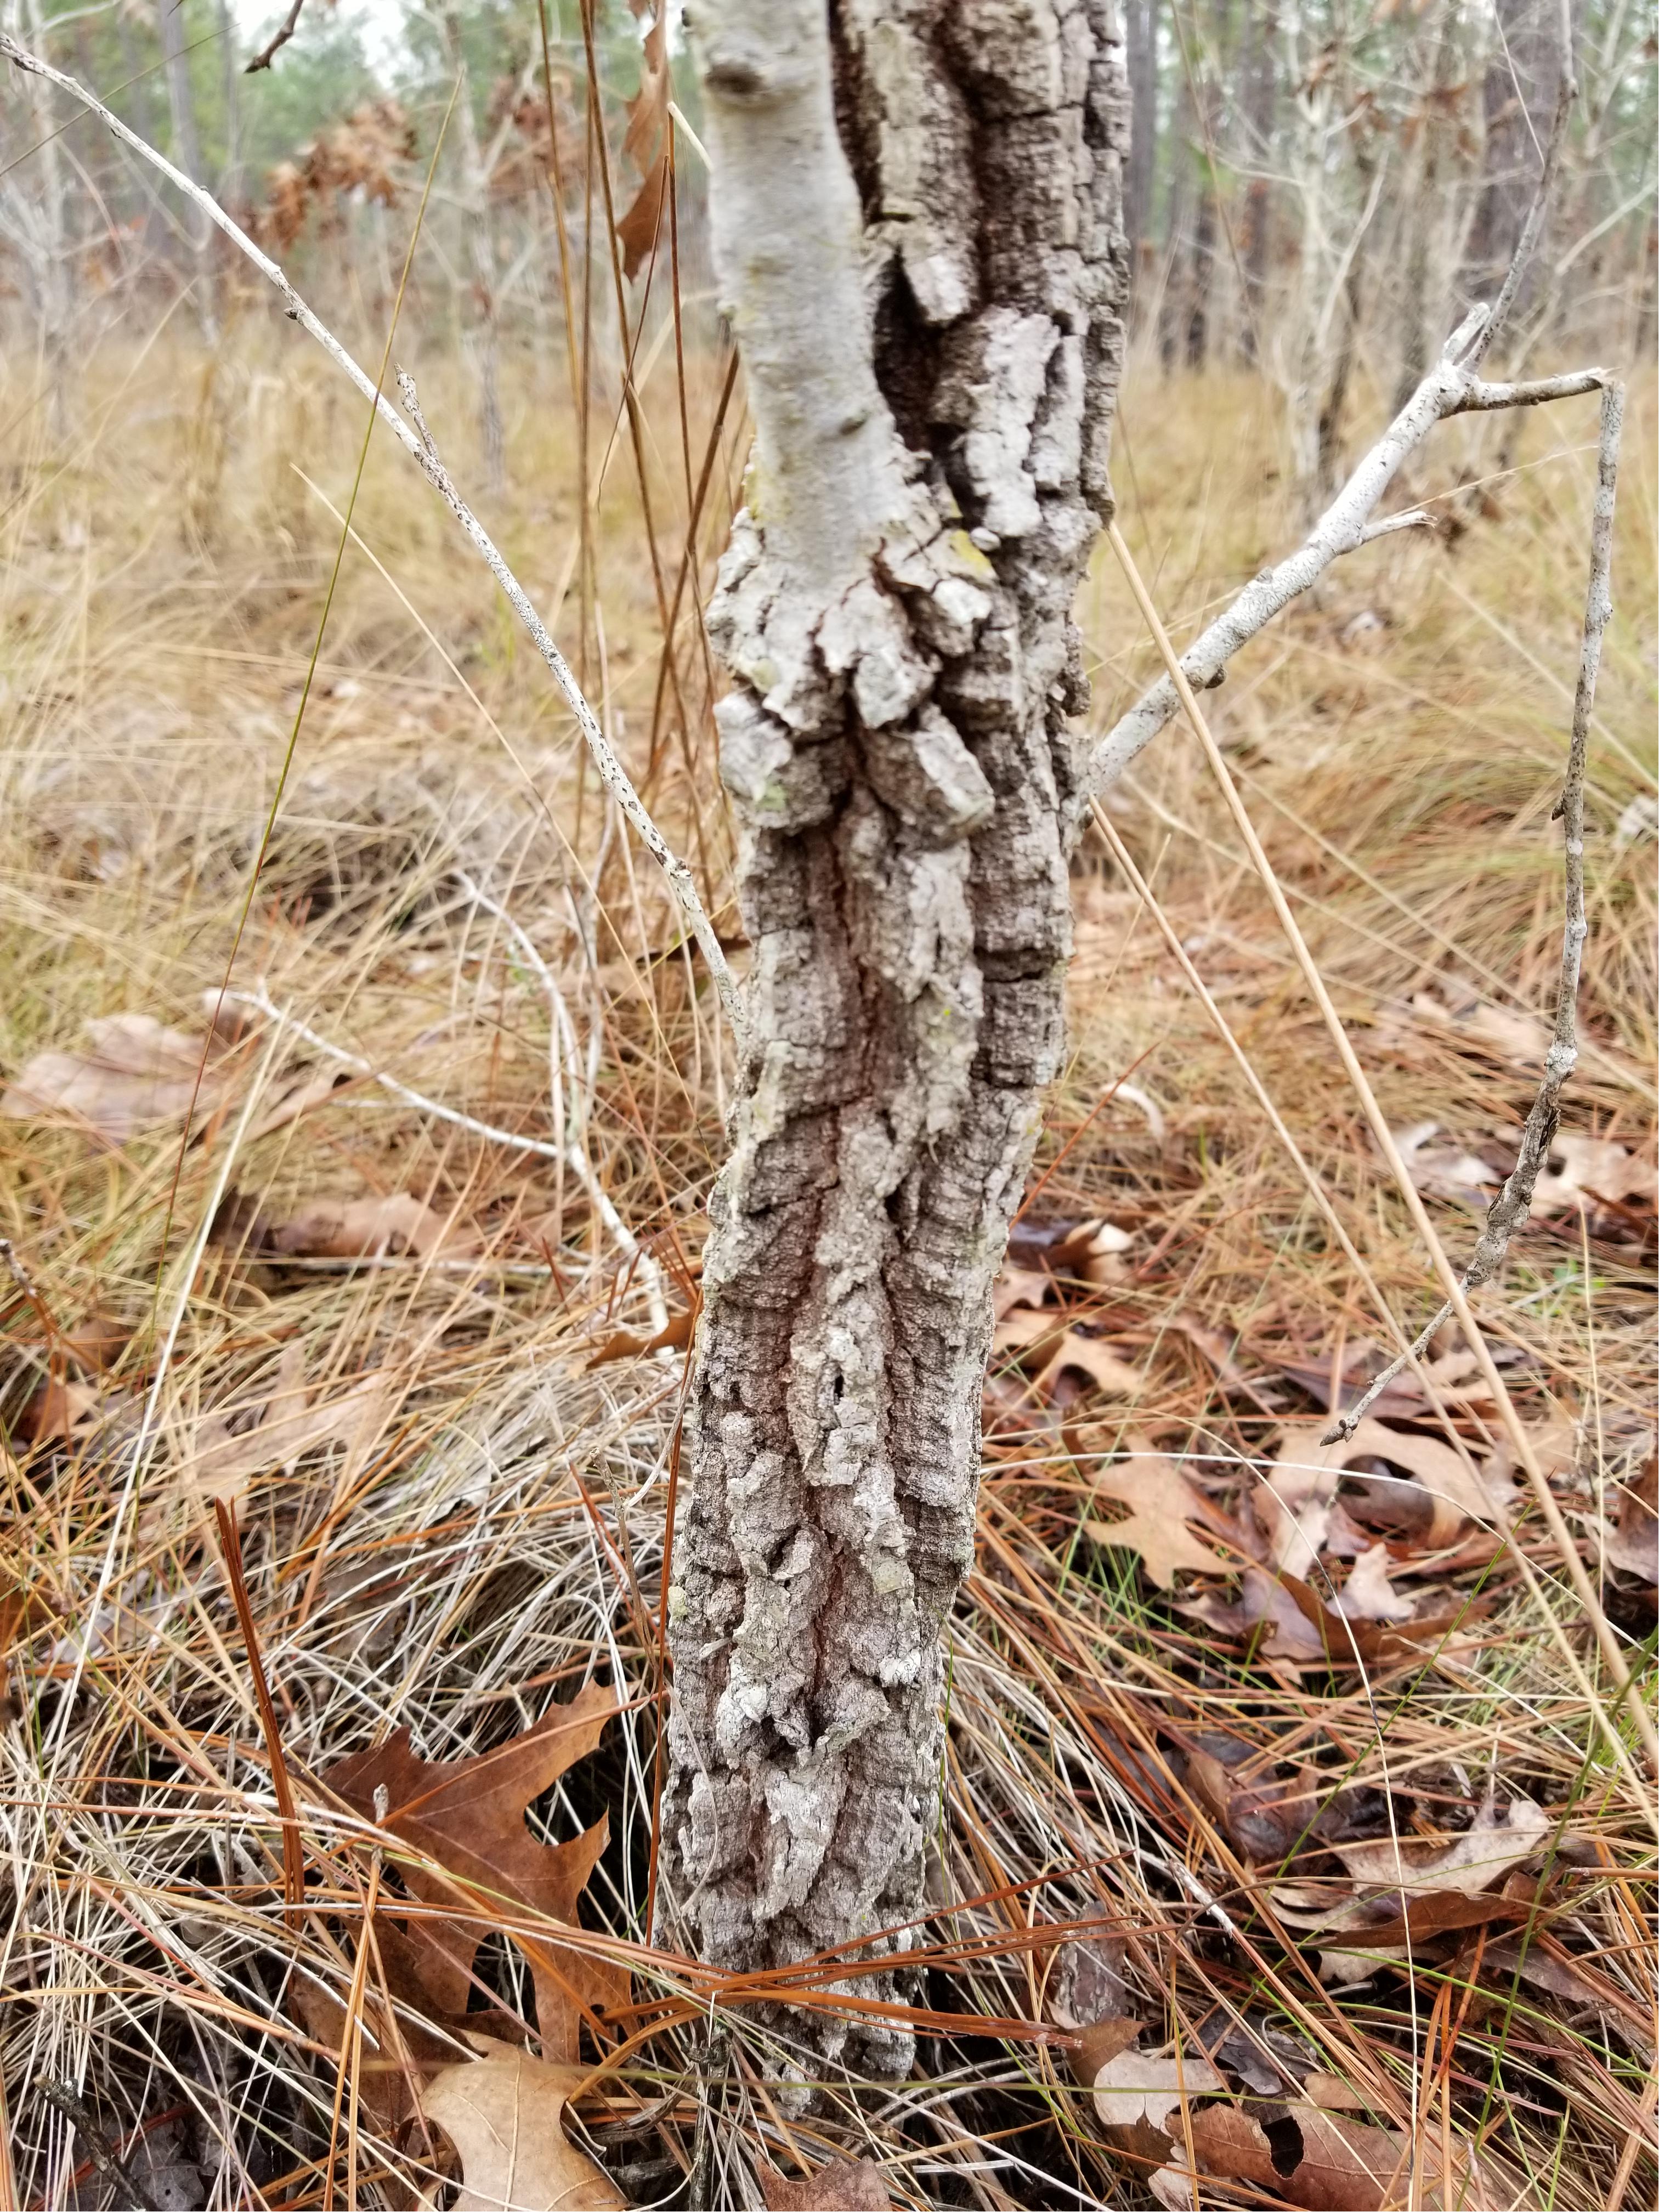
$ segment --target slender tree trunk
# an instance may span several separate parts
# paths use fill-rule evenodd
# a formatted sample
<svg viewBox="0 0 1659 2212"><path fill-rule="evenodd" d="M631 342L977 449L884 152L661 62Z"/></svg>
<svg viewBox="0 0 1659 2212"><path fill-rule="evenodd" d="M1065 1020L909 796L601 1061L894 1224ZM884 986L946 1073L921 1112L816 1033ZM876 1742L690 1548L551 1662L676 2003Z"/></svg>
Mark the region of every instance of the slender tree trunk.
<svg viewBox="0 0 1659 2212"><path fill-rule="evenodd" d="M205 185L189 57L185 43L183 0L156 0L156 12L162 48L174 161L196 182ZM212 268L213 233L206 217L193 204L186 205L184 218L189 240L198 315L204 341L216 343L217 325Z"/></svg>
<svg viewBox="0 0 1659 2212"><path fill-rule="evenodd" d="M240 204L242 194L240 83L241 74L238 41L229 0L216 0L222 52L222 79L226 115L226 157L217 194L222 204L234 211Z"/></svg>
<svg viewBox="0 0 1659 2212"><path fill-rule="evenodd" d="M478 384L480 433L488 487L492 495L499 495L504 484L504 439L499 394L499 349L495 295L496 277L495 245L489 204L489 185L477 138L469 82L464 82L457 106L457 126L459 135L463 220L473 276L473 291L470 311L464 319L465 348L472 361ZM463 73L465 68L458 15L452 9L443 18L452 64Z"/></svg>
<svg viewBox="0 0 1659 2212"><path fill-rule="evenodd" d="M1195 155L1199 167L1197 200L1192 234L1185 340L1186 362L1189 369L1203 369L1208 356L1210 337L1210 301L1215 271L1218 221L1217 180L1211 150L1214 145L1213 128L1219 108L1212 88L1206 84L1200 88L1195 118L1200 136Z"/></svg>
<svg viewBox="0 0 1659 2212"><path fill-rule="evenodd" d="M73 307L63 153L58 134L64 119L47 87L37 79L24 78L21 94L29 112L28 135L39 148L31 174L20 167L4 189L14 216L14 234L27 273L37 317L50 418L54 435L62 436L70 424L73 365L69 337ZM40 52L47 46L48 27L40 0L25 0L1 17Z"/></svg>
<svg viewBox="0 0 1659 2212"><path fill-rule="evenodd" d="M1559 17L1560 0L1497 0L1492 46L1482 88L1485 133L1484 179L1466 252L1464 285L1471 297L1491 299L1501 285L1533 198L1540 149L1547 137L1559 78Z"/></svg>
<svg viewBox="0 0 1659 2212"><path fill-rule="evenodd" d="M1136 289L1140 289L1150 255L1154 214L1158 156L1158 27L1159 0L1129 0L1126 11L1127 67L1131 88L1132 125L1129 151L1124 173L1125 225L1130 247L1130 265Z"/></svg>
<svg viewBox="0 0 1659 2212"><path fill-rule="evenodd" d="M1070 717L1087 698L1069 606L1109 497L1106 447L1121 360L1127 252L1120 216L1127 87L1109 0L839 0L831 27L825 0L700 0L692 15L712 154L715 264L746 368L756 447L709 628L735 683L719 708L721 772L743 827L738 889L753 952L730 1156L714 1198L687 1443L693 1494L678 1532L669 1597L676 1675L664 1831L665 1932L726 1969L758 1971L847 1944L901 1964L922 1898L924 1845L939 1808L943 1628L973 1552L981 1395L994 1279L1062 1044L1062 987L1070 937L1067 856L1081 806ZM798 2014L792 2030L818 2053L890 2072L908 2064L908 2037Z"/></svg>
<svg viewBox="0 0 1659 2212"><path fill-rule="evenodd" d="M1243 118L1247 134L1247 164L1253 172L1246 187L1243 250L1244 296L1242 301L1241 352L1246 362L1255 363L1260 352L1260 326L1267 310L1267 283L1271 264L1272 168L1278 91L1275 62L1278 31L1274 8L1248 0L1245 10L1245 94Z"/></svg>

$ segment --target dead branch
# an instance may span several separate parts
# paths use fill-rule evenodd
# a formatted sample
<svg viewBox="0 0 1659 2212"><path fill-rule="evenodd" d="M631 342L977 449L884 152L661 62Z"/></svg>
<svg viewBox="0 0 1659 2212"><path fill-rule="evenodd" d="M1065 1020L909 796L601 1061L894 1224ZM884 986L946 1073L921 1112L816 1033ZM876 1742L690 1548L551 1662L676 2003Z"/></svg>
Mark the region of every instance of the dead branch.
<svg viewBox="0 0 1659 2212"><path fill-rule="evenodd" d="M457 489L424 428L420 435L302 299L279 265L262 252L210 194L134 131L77 81L33 55L0 30L0 53L23 71L54 84L100 118L110 131L181 191L281 294L289 319L300 324L351 381L432 484L492 574L569 704L603 780L659 867L707 962L734 1036L741 1042L743 1018L737 986L687 865L675 854L661 835L540 616L500 551Z"/></svg>

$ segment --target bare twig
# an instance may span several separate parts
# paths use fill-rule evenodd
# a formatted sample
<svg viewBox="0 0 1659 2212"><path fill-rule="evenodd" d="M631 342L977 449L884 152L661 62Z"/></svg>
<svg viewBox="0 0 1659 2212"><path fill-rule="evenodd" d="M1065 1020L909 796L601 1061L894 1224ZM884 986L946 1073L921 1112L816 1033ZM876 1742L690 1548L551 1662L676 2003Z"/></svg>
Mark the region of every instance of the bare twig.
<svg viewBox="0 0 1659 2212"><path fill-rule="evenodd" d="M489 569L563 694L582 732L602 779L657 862L709 968L734 1035L741 1044L744 1024L737 986L689 869L665 841L532 603L495 544L459 493L423 428L419 434L301 298L279 265L262 252L211 196L136 133L76 80L47 64L0 31L0 53L22 70L58 86L99 117L118 139L160 171L206 216L281 293L289 319L298 322L354 384L432 484ZM407 403L413 389L401 375L398 383Z"/></svg>
<svg viewBox="0 0 1659 2212"><path fill-rule="evenodd" d="M276 52L295 36L305 0L293 0L288 15L268 42L245 64L244 74L252 74L270 69Z"/></svg>
<svg viewBox="0 0 1659 2212"><path fill-rule="evenodd" d="M562 1070L567 1056L574 1071L577 1064L576 1036L563 995L539 949L505 907L487 894L464 872L457 872L456 879L471 901L501 921L539 982L549 1002L550 1112L556 1131L564 1138L562 1162L569 1165L600 1217L608 1221L616 1212L592 1168L585 1141L588 1107L577 1092L566 1112ZM669 1319L659 1267L624 1229L628 1252L645 1296L653 1333L665 1328Z"/></svg>
<svg viewBox="0 0 1659 2212"><path fill-rule="evenodd" d="M1597 483L1592 520L1590 569L1567 769L1563 792L1552 818L1564 819L1565 831L1565 917L1554 1032L1540 1086L1526 1122L1516 1164L1492 1206L1462 1282L1465 1292L1485 1284L1500 1267L1511 1237L1528 1217L1537 1180L1559 1127L1560 1094L1578 1059L1576 1007L1586 933L1583 866L1583 795L1589 734L1603 636L1611 612L1610 571L1613 520L1624 407L1623 386L1611 382L1603 386ZM1325 1444L1348 1438L1407 1358L1419 1354L1453 1310L1449 1298L1410 1347L1375 1378L1358 1403L1340 1417L1322 1440Z"/></svg>
<svg viewBox="0 0 1659 2212"><path fill-rule="evenodd" d="M1371 521L1375 508L1398 471L1437 423L1462 413L1542 404L1607 388L1608 372L1596 367L1524 385L1491 385L1481 382L1462 356L1486 318L1485 309L1476 309L1449 341L1439 360L1370 453L1366 454L1302 546L1274 566L1261 571L1180 659L1181 671L1194 690L1214 687L1235 653L1318 580L1338 557L1395 531L1424 526L1427 520L1418 509ZM1095 748L1089 773L1096 796L1109 788L1176 714L1180 696L1167 673L1121 717Z"/></svg>
<svg viewBox="0 0 1659 2212"><path fill-rule="evenodd" d="M119 2201L146 2212L155 2212L157 2199L120 2155L94 2120L85 2101L67 2081L50 2081L40 2084L40 2095L74 2126L91 2162L104 2181L118 2185L126 2193Z"/></svg>

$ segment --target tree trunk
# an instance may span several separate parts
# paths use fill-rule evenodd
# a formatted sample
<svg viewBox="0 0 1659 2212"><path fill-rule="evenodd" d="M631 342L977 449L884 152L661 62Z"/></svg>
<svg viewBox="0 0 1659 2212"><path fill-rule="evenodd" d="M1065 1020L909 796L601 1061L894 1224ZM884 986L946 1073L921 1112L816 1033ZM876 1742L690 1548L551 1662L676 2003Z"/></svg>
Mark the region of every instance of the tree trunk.
<svg viewBox="0 0 1659 2212"><path fill-rule="evenodd" d="M1559 80L1559 0L1497 0L1493 40L1481 91L1485 130L1484 179L1466 252L1463 284L1472 298L1491 300L1500 288L1534 196L1540 149L1547 140Z"/></svg>
<svg viewBox="0 0 1659 2212"><path fill-rule="evenodd" d="M464 346L472 362L478 385L480 434L487 487L492 495L499 495L504 485L504 439L500 400L495 242L489 206L489 185L477 133L458 15L451 9L443 19L452 65L464 76L457 109L461 177L460 203L474 284L469 311L463 319Z"/></svg>
<svg viewBox="0 0 1659 2212"><path fill-rule="evenodd" d="M1069 717L1087 700L1070 605L1109 497L1106 447L1121 365L1127 252L1120 218L1127 88L1109 0L839 0L830 25L824 0L702 0L691 10L714 163L711 219L722 295L742 349L757 435L747 491L708 619L734 688L720 707L720 770L743 827L738 892L753 952L729 1158L714 1197L687 1441L692 1495L677 1535L669 1601L676 1675L664 1825L665 1933L726 1969L763 1972L843 1945L900 1964L922 1901L924 1848L939 1806L943 1628L972 1553L991 1290L1060 1052L1070 926L1067 856L1082 805ZM908 2065L908 2036L799 2013L790 2027L815 2053L890 2073Z"/></svg>
<svg viewBox="0 0 1659 2212"><path fill-rule="evenodd" d="M1150 255L1157 167L1158 64L1157 50L1159 0L1128 0L1127 9L1127 58L1132 99L1132 129L1124 177L1125 225L1130 247L1130 265L1135 284L1139 286Z"/></svg>
<svg viewBox="0 0 1659 2212"><path fill-rule="evenodd" d="M1267 279L1271 264L1272 171L1278 91L1275 60L1278 31L1273 6L1250 5L1245 9L1246 63L1243 121L1248 133L1246 159L1250 173L1246 191L1243 252L1244 295L1241 304L1241 352L1245 362L1255 364L1258 357L1260 325L1266 312Z"/></svg>
<svg viewBox="0 0 1659 2212"><path fill-rule="evenodd" d="M1208 85L1200 89L1198 123L1204 137L1196 155L1199 164L1198 197L1190 249L1190 265L1185 338L1187 367L1193 370L1202 370L1208 357L1210 327L1210 296L1215 274L1215 253L1218 216L1215 167L1212 153L1218 105Z"/></svg>
<svg viewBox="0 0 1659 2212"><path fill-rule="evenodd" d="M164 58L164 73L168 100L173 160L196 182L205 185L185 29L182 0L156 0L156 11ZM198 314L204 339L210 344L216 342L216 319L211 270L212 230L205 215L193 203L186 205L184 217L190 242Z"/></svg>

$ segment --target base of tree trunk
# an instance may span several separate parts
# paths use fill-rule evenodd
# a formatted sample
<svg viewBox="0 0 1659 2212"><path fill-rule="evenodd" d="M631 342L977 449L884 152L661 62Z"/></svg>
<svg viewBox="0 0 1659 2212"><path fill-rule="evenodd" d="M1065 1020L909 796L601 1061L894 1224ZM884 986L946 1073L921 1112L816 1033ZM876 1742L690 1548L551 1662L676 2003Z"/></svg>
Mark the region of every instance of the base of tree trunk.
<svg viewBox="0 0 1659 2212"><path fill-rule="evenodd" d="M921 1940L925 1849L941 1814L945 1626L972 1553L992 1287L1060 1053L1080 767L1067 720L1087 703L1070 605L1109 497L1104 459L1121 362L1127 254L1119 212L1127 102L1121 49L1104 0L842 0L828 26L823 0L701 0L693 18L710 124L717 262L748 374L757 449L709 626L735 684L719 711L722 774L743 827L739 893L753 953L730 1157L714 1197L687 1449L692 1493L676 1537L669 1601L676 1676L664 1828L665 1935L734 1972L786 1970L827 1952L849 1970L822 1979L866 1998L910 1992L902 1957ZM889 2074L908 2067L912 2039L900 2027L793 2008L777 2021L809 2057Z"/></svg>

